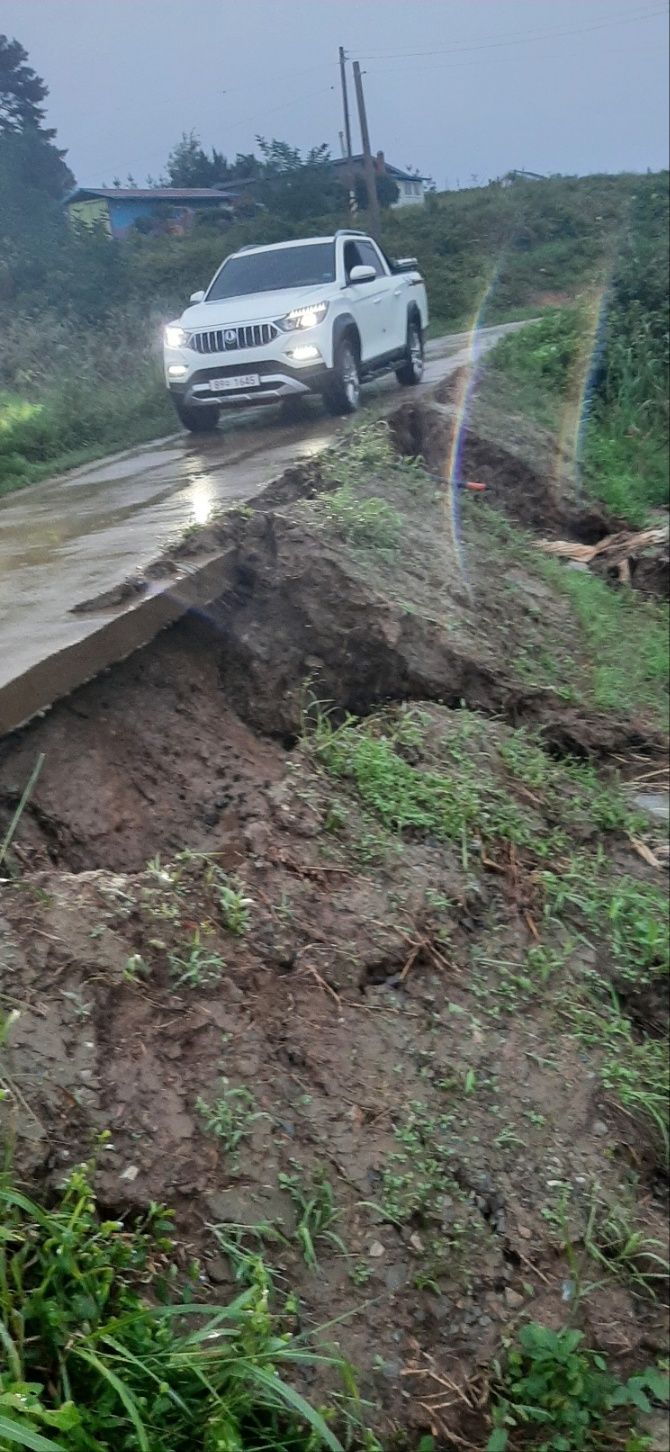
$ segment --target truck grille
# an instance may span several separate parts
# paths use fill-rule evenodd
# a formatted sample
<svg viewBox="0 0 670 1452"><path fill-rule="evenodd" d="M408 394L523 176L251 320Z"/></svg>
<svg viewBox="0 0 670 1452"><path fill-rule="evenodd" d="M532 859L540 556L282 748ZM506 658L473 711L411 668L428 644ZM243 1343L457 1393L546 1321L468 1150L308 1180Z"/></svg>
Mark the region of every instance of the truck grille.
<svg viewBox="0 0 670 1452"><path fill-rule="evenodd" d="M193 332L188 339L188 346L201 354L211 354L252 348L266 345L279 335L279 330L273 323L260 323L212 330Z"/></svg>

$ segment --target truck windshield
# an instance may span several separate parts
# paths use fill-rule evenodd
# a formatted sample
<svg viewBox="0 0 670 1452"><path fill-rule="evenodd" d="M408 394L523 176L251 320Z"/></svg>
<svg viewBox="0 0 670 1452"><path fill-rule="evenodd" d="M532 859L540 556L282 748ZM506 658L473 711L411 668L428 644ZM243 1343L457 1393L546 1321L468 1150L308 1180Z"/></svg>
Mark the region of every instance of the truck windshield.
<svg viewBox="0 0 670 1452"><path fill-rule="evenodd" d="M335 245L333 241L324 242L234 256L227 260L208 291L206 302L263 292L314 286L333 282L335 278Z"/></svg>

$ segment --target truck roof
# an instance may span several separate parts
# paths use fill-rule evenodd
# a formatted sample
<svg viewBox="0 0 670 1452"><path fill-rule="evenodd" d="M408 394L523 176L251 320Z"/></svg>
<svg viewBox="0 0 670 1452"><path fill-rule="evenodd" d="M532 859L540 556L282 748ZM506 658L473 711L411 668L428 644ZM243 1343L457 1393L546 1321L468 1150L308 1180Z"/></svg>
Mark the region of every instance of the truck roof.
<svg viewBox="0 0 670 1452"><path fill-rule="evenodd" d="M367 233L353 229L339 229L333 234L321 236L313 236L302 238L295 238L272 244L248 244L238 249L233 255L239 255L244 253L286 249L295 246L313 245L333 242L340 237L367 237Z"/></svg>

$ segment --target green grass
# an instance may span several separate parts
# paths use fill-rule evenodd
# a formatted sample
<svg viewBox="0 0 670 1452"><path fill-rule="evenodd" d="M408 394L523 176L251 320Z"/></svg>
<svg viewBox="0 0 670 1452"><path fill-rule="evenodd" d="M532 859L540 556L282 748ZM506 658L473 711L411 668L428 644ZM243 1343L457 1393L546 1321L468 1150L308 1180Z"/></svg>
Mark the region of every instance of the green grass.
<svg viewBox="0 0 670 1452"><path fill-rule="evenodd" d="M243 886L219 873L217 881L219 909L223 923L227 930L235 936L242 936L248 931L251 921L251 910L254 904L252 899L246 896Z"/></svg>
<svg viewBox="0 0 670 1452"><path fill-rule="evenodd" d="M521 728L493 727L479 713L462 708L448 717L448 731L435 740L420 713L413 710L377 715L360 722L350 716L338 727L318 706L311 722L306 723L306 744L320 766L335 779L350 783L364 808L391 834L424 833L439 839L462 842L475 833L487 840L503 839L524 847L540 860L568 852L577 832L585 841L600 833L641 831L647 820L631 810L616 781L603 782L593 767L578 760L555 761L542 747L540 735ZM387 853L394 836L378 845ZM522 788L531 787L530 801Z"/></svg>
<svg viewBox="0 0 670 1452"><path fill-rule="evenodd" d="M126 447L174 430L175 422L165 391L157 378L154 363L147 362L146 369L129 379L106 377L93 384L88 378L66 381L38 395L36 403L28 403L17 394L0 394L0 497L45 477L87 462L105 452Z"/></svg>
<svg viewBox="0 0 670 1452"><path fill-rule="evenodd" d="M563 921L570 915L580 924L585 934L594 934L607 943L612 962L620 978L638 983L668 974L670 967L670 949L666 895L663 889L647 882L641 882L615 871L603 854L583 855L570 859L557 870L545 870L539 875L546 897L546 915Z"/></svg>
<svg viewBox="0 0 670 1452"><path fill-rule="evenodd" d="M569 602L575 628L549 628L529 645L522 639L517 641L515 667L522 679L545 690L550 689L564 699L623 717L643 713L656 728L667 729L669 713L669 613L667 603L643 599L628 589L614 589L592 573L573 570L533 547L528 535L492 508L485 508L478 517L478 528L499 558L500 586L516 596L516 588L505 584L506 569L522 566ZM468 543L474 537L467 517Z"/></svg>
<svg viewBox="0 0 670 1452"><path fill-rule="evenodd" d="M352 486L348 484L341 486L332 493L323 495L313 509L337 536L354 547L377 550L391 557L396 554L402 537L402 519L399 513L381 497L358 498Z"/></svg>
<svg viewBox="0 0 670 1452"><path fill-rule="evenodd" d="M600 1056L599 1077L603 1087L636 1128L637 1134L643 1133L657 1154L660 1162L667 1164L670 1156L670 1132L668 1098L670 1087L667 1048L663 1040L637 1036L628 1018L621 1012L615 995L608 994L606 984L601 983L599 993L596 984L590 1000L576 994L566 997L562 1010L576 1038L582 1043L597 1050Z"/></svg>
<svg viewBox="0 0 670 1452"><path fill-rule="evenodd" d="M430 834L439 839L461 841L465 833L476 828L487 836L502 836L517 842L529 840L529 830L522 813L507 795L490 784L483 786L478 782L476 772L459 771L448 774L413 766L395 749L402 744L385 721L373 720L360 723L350 717L339 727L333 726L328 717L320 715L310 741L317 760L331 776L352 781L362 803L389 829L398 833L412 831Z"/></svg>
<svg viewBox="0 0 670 1452"><path fill-rule="evenodd" d="M244 1139L250 1135L254 1124L260 1119L268 1119L267 1115L257 1110L253 1094L244 1087L230 1087L225 1079L221 1082L221 1092L218 1098L210 1105L199 1096L196 1100L196 1107L203 1120L207 1132L218 1140L226 1152L233 1153Z"/></svg>
<svg viewBox="0 0 670 1452"><path fill-rule="evenodd" d="M584 1246L588 1254L608 1271L634 1283L638 1290L652 1297L656 1294L657 1283L662 1288L668 1281L669 1267L662 1242L649 1236L634 1224L630 1206L623 1202L608 1203L599 1193L599 1188L594 1186L584 1236Z"/></svg>
<svg viewBox="0 0 670 1452"><path fill-rule="evenodd" d="M322 1168L318 1167L308 1175L297 1162L292 1162L292 1173L279 1173L278 1180L279 1187L288 1193L296 1211L297 1219L294 1237L300 1249L306 1264L313 1269L317 1269L317 1246L319 1241L326 1242L346 1256L346 1247L334 1228L340 1216L336 1203L332 1186Z"/></svg>
<svg viewBox="0 0 670 1452"><path fill-rule="evenodd" d="M605 710L621 711L635 704L651 706L667 721L669 657L667 607L638 599L625 591L615 591L597 577L566 569L551 561L544 561L551 579L569 599L581 628L592 662L593 697L596 705Z"/></svg>
<svg viewBox="0 0 670 1452"><path fill-rule="evenodd" d="M175 988L187 987L196 989L214 984L219 980L224 966L223 961L218 953L210 949L203 943L200 928L196 928L189 939L182 945L168 952L168 962L171 977Z"/></svg>
<svg viewBox="0 0 670 1452"><path fill-rule="evenodd" d="M660 885L624 873L606 853L606 845L641 829L641 819L631 811L615 782L602 782L593 768L578 761L556 761L541 749L539 738L521 729L509 730L464 709L449 714L448 731L439 736L425 711L390 712L359 722L349 717L338 727L318 710L305 744L326 774L349 784L362 806L393 835L421 834L459 844L463 868L470 865L473 838L516 842L532 875L533 891L544 895L543 941L531 944L524 964L499 965L498 993L512 1011L555 984L560 995L559 1012L567 1015L576 1036L597 1049L597 1071L605 1092L667 1152L668 1142L668 1057L662 1040L637 1035L617 996L662 993L670 966L670 948L665 893ZM402 1170L395 1189L410 1202L421 1180ZM586 971L580 967L580 942L596 952L597 969ZM529 817L523 803L523 791L531 791L535 809Z"/></svg>
<svg viewBox="0 0 670 1452"><path fill-rule="evenodd" d="M448 1192L460 1203L461 1193L450 1172L450 1151L447 1140L451 1122L447 1116L436 1117L428 1113L425 1104L414 1102L406 1106L394 1129L395 1148L387 1155L383 1164L378 1200L368 1203L383 1219L397 1226L418 1222L422 1227L438 1226L442 1223L444 1195ZM448 1238L453 1249L465 1233L465 1223L457 1219L450 1221Z"/></svg>
<svg viewBox="0 0 670 1452"><path fill-rule="evenodd" d="M650 510L667 505L668 467L668 452L666 439L659 433L641 430L627 411L622 409L610 414L606 424L601 416L594 416L586 440L584 479L590 493L601 499L614 515L623 517L633 527L643 527L649 518Z"/></svg>
<svg viewBox="0 0 670 1452"><path fill-rule="evenodd" d="M576 306L548 313L536 324L500 341L486 365L485 379L503 375L515 388L514 408L559 433L574 455L566 465L587 495L598 499L634 527L644 525L652 509L668 505L667 323L667 263L661 234L653 258L653 269L665 275L665 298L637 296L635 274L615 286L601 316L598 294ZM581 458L576 442L582 428Z"/></svg>
<svg viewBox="0 0 670 1452"><path fill-rule="evenodd" d="M668 1402L668 1378L652 1366L623 1382L609 1371L605 1357L585 1347L583 1332L567 1327L555 1330L531 1322L523 1327L502 1365L498 1364L493 1396L492 1418L493 1429L486 1445L487 1452L510 1452L514 1449L535 1448L540 1452L595 1452L624 1447L625 1452L642 1452L649 1443L642 1435L633 1434L638 1412L651 1413L654 1400Z"/></svg>
<svg viewBox="0 0 670 1452"><path fill-rule="evenodd" d="M196 1446L219 1452L307 1452L326 1447L339 1452L340 1445L324 1419L291 1385L291 1373L301 1362L320 1361L268 1311L271 1286L261 1261L256 1261L254 1283L226 1306L198 1303L191 1284L180 1289L173 1277L169 1220L157 1206L132 1227L99 1216L86 1169L75 1170L48 1210L11 1185L0 1187L3 1223L0 1253L0 1435L3 1445L44 1452L192 1452Z"/></svg>
<svg viewBox="0 0 670 1452"><path fill-rule="evenodd" d="M555 869L542 871L538 877L545 895L546 922L572 926L585 941L597 949L599 967L581 981L573 979L565 986L560 1007L579 1040L597 1049L600 1057L598 1073L603 1087L628 1116L646 1128L666 1159L670 1148L669 1073L667 1046L662 1039L639 1034L619 1004L619 994L653 990L661 1001L665 998L670 967L670 945L666 895L661 887L623 875L600 853L569 858Z"/></svg>

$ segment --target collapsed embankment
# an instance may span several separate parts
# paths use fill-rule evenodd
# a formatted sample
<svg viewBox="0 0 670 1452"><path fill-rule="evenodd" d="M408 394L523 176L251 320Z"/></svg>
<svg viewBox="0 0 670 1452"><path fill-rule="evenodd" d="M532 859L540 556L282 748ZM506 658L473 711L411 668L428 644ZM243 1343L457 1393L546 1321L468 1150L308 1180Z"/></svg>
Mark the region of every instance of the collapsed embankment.
<svg viewBox="0 0 670 1452"><path fill-rule="evenodd" d="M45 762L12 844L13 881L3 885L2 964L7 1001L21 1010L8 1047L9 1121L20 1174L46 1190L108 1130L95 1178L101 1202L116 1213L160 1199L174 1205L179 1241L201 1257L203 1287L219 1299L247 1250L261 1251L281 1286L296 1290L300 1329L321 1328L355 1365L377 1434L484 1445L491 1359L525 1318L557 1327L570 1315L623 1375L663 1349L652 1246L663 1238L663 1134L659 1127L663 1028L662 851L654 822L636 816L612 768L633 776L655 772L664 733L653 693L604 708L588 638L566 594L503 513L562 533L571 510L538 468L479 439L466 440L465 471L489 484L488 501L470 500L459 528L451 496L423 468L398 461L382 426L367 427L309 474L288 476L254 511L236 511L159 563L152 575L167 584L181 557L220 551L226 572L219 595L0 747L0 807L9 820L37 755ZM434 471L444 451L444 414L409 409L392 426L402 454L424 453ZM623 1223L637 1236L630 1262L619 1259Z"/></svg>

